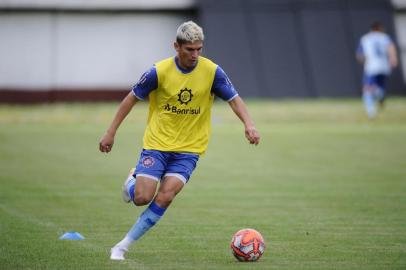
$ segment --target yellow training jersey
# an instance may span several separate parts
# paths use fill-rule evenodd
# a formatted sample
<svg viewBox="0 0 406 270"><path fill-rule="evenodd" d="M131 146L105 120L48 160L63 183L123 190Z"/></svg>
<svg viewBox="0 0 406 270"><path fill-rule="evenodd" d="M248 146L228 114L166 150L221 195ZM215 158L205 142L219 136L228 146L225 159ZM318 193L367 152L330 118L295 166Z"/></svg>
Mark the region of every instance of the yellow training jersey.
<svg viewBox="0 0 406 270"><path fill-rule="evenodd" d="M207 147L211 130L211 110L214 98L211 89L216 71L217 65L208 59L203 57L199 57L197 64L191 72L187 73L183 73L177 66L173 57L171 57L155 64L158 81L157 89L149 93L149 110L148 121L144 136L144 148L165 151L203 153Z"/></svg>

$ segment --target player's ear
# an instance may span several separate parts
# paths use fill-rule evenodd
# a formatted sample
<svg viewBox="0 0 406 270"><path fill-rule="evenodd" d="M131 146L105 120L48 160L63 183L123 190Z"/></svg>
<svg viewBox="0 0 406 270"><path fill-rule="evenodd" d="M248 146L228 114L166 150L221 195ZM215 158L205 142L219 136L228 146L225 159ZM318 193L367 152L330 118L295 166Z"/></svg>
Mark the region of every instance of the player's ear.
<svg viewBox="0 0 406 270"><path fill-rule="evenodd" d="M178 42L174 42L174 48L176 52L179 52L180 48L180 46Z"/></svg>

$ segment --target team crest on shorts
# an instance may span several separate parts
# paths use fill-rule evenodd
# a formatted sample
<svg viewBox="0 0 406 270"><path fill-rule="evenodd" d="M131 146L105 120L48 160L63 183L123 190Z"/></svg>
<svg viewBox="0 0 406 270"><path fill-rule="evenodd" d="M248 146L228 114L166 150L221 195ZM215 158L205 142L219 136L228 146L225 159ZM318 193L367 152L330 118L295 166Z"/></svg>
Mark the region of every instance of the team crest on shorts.
<svg viewBox="0 0 406 270"><path fill-rule="evenodd" d="M146 156L148 157L144 157L141 162L142 166L146 168L149 168L153 166L155 162L154 158L150 156Z"/></svg>

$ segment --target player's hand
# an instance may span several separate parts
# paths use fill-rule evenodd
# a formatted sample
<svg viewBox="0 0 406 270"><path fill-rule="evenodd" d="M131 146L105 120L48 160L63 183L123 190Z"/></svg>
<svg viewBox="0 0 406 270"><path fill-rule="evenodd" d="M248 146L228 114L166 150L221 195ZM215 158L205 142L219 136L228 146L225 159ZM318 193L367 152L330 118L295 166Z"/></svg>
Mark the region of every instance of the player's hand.
<svg viewBox="0 0 406 270"><path fill-rule="evenodd" d="M245 128L245 135L248 140L250 143L251 144L258 145L259 141L260 141L260 137L259 133L255 127L256 126L249 126Z"/></svg>
<svg viewBox="0 0 406 270"><path fill-rule="evenodd" d="M113 146L114 142L114 135L111 134L107 132L107 133L103 135L104 136L100 139L99 146L99 150L106 153L110 152Z"/></svg>

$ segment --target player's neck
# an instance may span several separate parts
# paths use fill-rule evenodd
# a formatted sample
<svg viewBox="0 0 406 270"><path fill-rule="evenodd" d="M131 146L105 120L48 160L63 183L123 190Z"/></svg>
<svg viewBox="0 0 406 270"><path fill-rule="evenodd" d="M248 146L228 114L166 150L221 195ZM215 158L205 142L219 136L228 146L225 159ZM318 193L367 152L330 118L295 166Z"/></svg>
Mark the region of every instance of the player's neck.
<svg viewBox="0 0 406 270"><path fill-rule="evenodd" d="M191 67L187 67L183 66L179 60L179 57L177 56L175 56L174 61L175 59L175 63L178 69L179 70L183 73L189 73L194 70L194 69L197 65L198 62L197 61L195 65Z"/></svg>

